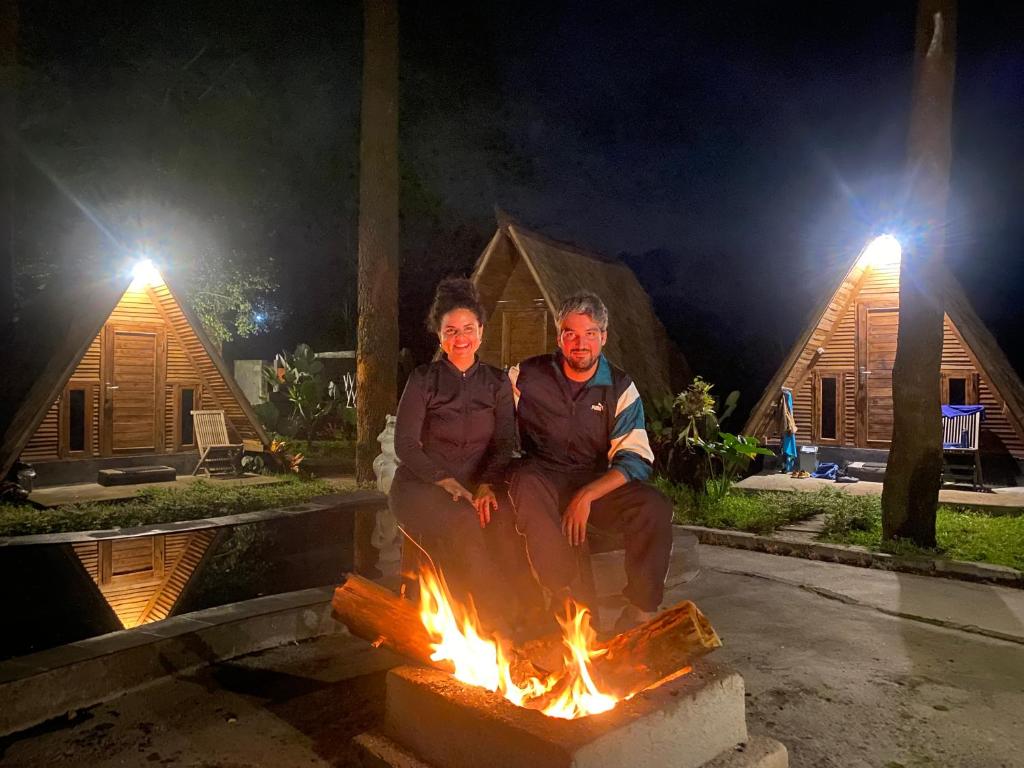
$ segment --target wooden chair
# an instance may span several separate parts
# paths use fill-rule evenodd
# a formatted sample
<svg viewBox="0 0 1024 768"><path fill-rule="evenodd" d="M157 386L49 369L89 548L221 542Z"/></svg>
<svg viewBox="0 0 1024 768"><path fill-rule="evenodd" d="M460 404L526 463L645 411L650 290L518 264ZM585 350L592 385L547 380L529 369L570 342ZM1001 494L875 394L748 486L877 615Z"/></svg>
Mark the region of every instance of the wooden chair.
<svg viewBox="0 0 1024 768"><path fill-rule="evenodd" d="M980 453L980 426L983 410L980 409L972 413L942 415L943 435L943 481L958 484L971 484L975 490L984 490Z"/></svg>
<svg viewBox="0 0 1024 768"><path fill-rule="evenodd" d="M192 474L197 475L201 469L209 476L220 475L240 475L240 462L244 447L243 443L232 443L229 439L223 410L192 410L195 440L201 458Z"/></svg>

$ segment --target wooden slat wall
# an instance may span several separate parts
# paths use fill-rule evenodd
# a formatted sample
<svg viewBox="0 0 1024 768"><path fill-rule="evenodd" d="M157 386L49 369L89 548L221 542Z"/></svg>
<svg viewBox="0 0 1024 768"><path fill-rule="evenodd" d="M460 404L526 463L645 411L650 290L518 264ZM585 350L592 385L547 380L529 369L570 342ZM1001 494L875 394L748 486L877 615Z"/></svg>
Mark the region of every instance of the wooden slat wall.
<svg viewBox="0 0 1024 768"><path fill-rule="evenodd" d="M204 408L209 402L213 408L223 409L229 429L241 438L258 439L258 436L222 375L210 357L166 286L160 285L152 289L169 321L168 337L175 340L191 362L194 372L188 378L201 380L202 384Z"/></svg>
<svg viewBox="0 0 1024 768"><path fill-rule="evenodd" d="M29 462L36 461L57 460L59 450L59 404L56 400L48 410L46 415L22 452L21 458Z"/></svg>
<svg viewBox="0 0 1024 768"><path fill-rule="evenodd" d="M140 618L140 623L147 623L167 618L183 591L216 534L213 530L201 530L186 534L180 534L176 536L175 554L173 558L168 553L167 560L170 565L164 582ZM169 548L171 536L167 536Z"/></svg>
<svg viewBox="0 0 1024 768"><path fill-rule="evenodd" d="M91 578L98 584L99 583L98 552L99 544L94 542L80 543L72 545L74 552Z"/></svg>
<svg viewBox="0 0 1024 768"><path fill-rule="evenodd" d="M554 323L540 289L522 258L518 258L497 302L493 315L488 321L479 355L483 361L498 367L519 362L528 356L554 350ZM544 330L534 322L530 322L522 312L531 312L539 309L544 312L546 319ZM509 319L513 335L506 343L503 339L503 330L506 326L505 311L510 313ZM502 351L508 348L508 359L504 361Z"/></svg>

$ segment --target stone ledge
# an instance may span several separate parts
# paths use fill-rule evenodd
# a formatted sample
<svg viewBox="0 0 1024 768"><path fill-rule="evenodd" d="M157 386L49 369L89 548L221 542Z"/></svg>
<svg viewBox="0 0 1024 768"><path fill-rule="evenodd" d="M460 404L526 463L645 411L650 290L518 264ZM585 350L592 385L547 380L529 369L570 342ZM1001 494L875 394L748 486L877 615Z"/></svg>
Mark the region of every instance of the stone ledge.
<svg viewBox="0 0 1024 768"><path fill-rule="evenodd" d="M8 703L0 711L0 736L11 734L74 711L107 701L161 679L235 657L325 635L344 632L344 627L332 618L330 601L334 586L326 586L220 606L174 618L57 647L0 663L0 699Z"/></svg>
<svg viewBox="0 0 1024 768"><path fill-rule="evenodd" d="M937 576L1020 588L1024 588L1024 572L1004 566L934 558L912 558L871 551L864 547L805 541L781 536L771 536L691 525L674 526L695 534L702 544L716 545L808 559L929 576Z"/></svg>

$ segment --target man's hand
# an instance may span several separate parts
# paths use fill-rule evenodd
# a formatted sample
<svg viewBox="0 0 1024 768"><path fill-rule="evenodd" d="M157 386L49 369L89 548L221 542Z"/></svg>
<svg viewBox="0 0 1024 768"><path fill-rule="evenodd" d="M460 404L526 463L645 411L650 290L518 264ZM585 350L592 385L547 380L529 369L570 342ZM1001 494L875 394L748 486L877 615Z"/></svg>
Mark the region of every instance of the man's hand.
<svg viewBox="0 0 1024 768"><path fill-rule="evenodd" d="M476 509L480 524L483 529L490 522L492 511L496 511L498 506L498 501L490 485L485 483L479 485L473 499L473 504Z"/></svg>
<svg viewBox="0 0 1024 768"><path fill-rule="evenodd" d="M463 485L453 478L449 477L435 482L436 485L442 488L452 496L453 501L458 501L464 499L471 503L475 502L473 496Z"/></svg>
<svg viewBox="0 0 1024 768"><path fill-rule="evenodd" d="M577 491L568 505L562 517L562 531L572 547L580 545L585 542L587 525L590 514L593 498L588 488L584 487Z"/></svg>

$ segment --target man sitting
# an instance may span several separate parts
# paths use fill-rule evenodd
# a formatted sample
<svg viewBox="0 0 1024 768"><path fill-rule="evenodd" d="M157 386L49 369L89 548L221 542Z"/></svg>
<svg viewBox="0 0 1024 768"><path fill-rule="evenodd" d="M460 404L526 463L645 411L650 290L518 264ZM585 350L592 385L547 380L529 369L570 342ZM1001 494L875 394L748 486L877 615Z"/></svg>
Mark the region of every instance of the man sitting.
<svg viewBox="0 0 1024 768"><path fill-rule="evenodd" d="M646 433L643 406L636 387L628 375L610 364L601 351L607 340L608 311L600 297L586 291L567 298L558 312L558 351L531 358L509 370L517 400L517 417L525 458L513 476L511 491L517 529L525 536L528 555L542 585L556 598L566 594L577 575L577 561L573 548L585 542L587 525L623 533L625 541L626 597L628 602L614 628L620 632L654 616L661 604L672 545L672 503L658 491L644 482L651 475L653 456Z"/></svg>

